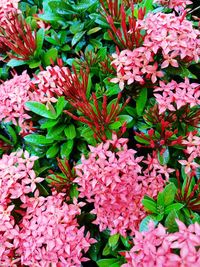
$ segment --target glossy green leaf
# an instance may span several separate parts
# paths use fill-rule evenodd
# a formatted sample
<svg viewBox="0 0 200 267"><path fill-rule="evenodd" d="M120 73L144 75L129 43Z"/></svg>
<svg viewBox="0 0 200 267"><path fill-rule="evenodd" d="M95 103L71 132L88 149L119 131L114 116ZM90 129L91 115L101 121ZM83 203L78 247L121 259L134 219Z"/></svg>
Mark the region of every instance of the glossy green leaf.
<svg viewBox="0 0 200 267"><path fill-rule="evenodd" d="M173 203L175 196L177 190L175 185L172 183L169 184L165 187L163 191L164 197L164 205L167 206Z"/></svg>
<svg viewBox="0 0 200 267"><path fill-rule="evenodd" d="M57 154L59 151L59 144L58 146L57 144L52 146L47 150L46 155L46 157L49 158L54 158Z"/></svg>
<svg viewBox="0 0 200 267"><path fill-rule="evenodd" d="M101 27L95 27L91 29L87 32L87 35L90 35L95 33L99 31L100 29L101 31Z"/></svg>
<svg viewBox="0 0 200 267"><path fill-rule="evenodd" d="M170 212L174 210L175 211L177 211L183 208L184 206L184 204L180 203L174 203L170 205L168 205L165 209L165 214L169 214Z"/></svg>
<svg viewBox="0 0 200 267"><path fill-rule="evenodd" d="M52 61L55 62L57 58L58 54L58 50L56 48L52 48L50 49L46 52L45 52L43 56L43 60L45 65L48 66L50 65Z"/></svg>
<svg viewBox="0 0 200 267"><path fill-rule="evenodd" d="M38 145L48 145L54 142L54 140L52 139L48 139L42 135L36 134L29 134L31 135L26 135L24 138L26 142Z"/></svg>
<svg viewBox="0 0 200 267"><path fill-rule="evenodd" d="M157 211L157 207L156 204L153 200L145 199L145 197L142 201L143 206L144 204L145 209L146 209L154 213L158 212Z"/></svg>
<svg viewBox="0 0 200 267"><path fill-rule="evenodd" d="M59 125L56 125L48 130L47 136L45 137L49 138L53 138L54 139L62 133L65 128L65 125L61 124L57 124Z"/></svg>
<svg viewBox="0 0 200 267"><path fill-rule="evenodd" d="M114 247L115 247L118 242L119 238L119 234L115 234L115 235L110 236L108 242L109 246L113 248Z"/></svg>
<svg viewBox="0 0 200 267"><path fill-rule="evenodd" d="M37 55L40 55L43 45L45 34L45 30L44 28L40 28L37 32L36 37L36 41L37 49L36 51Z"/></svg>
<svg viewBox="0 0 200 267"><path fill-rule="evenodd" d="M136 100L136 111L139 117L140 116L141 116L145 107L147 99L147 88L143 88L140 92L139 95Z"/></svg>
<svg viewBox="0 0 200 267"><path fill-rule="evenodd" d="M99 260L96 262L99 267L120 267L121 265L121 260L114 258L112 259L103 259Z"/></svg>
<svg viewBox="0 0 200 267"><path fill-rule="evenodd" d="M60 153L62 158L66 158L68 159L70 154L72 151L74 143L73 140L68 140L68 141L63 144L62 144Z"/></svg>
<svg viewBox="0 0 200 267"><path fill-rule="evenodd" d="M52 119L56 118L56 114L53 114L52 111L48 110L46 106L43 104L38 102L32 101L30 101L25 103L26 107L31 111L43 117Z"/></svg>
<svg viewBox="0 0 200 267"><path fill-rule="evenodd" d="M73 37L71 43L72 47L73 46L78 43L85 33L87 31L83 31L76 33Z"/></svg>
<svg viewBox="0 0 200 267"><path fill-rule="evenodd" d="M68 139L74 139L76 136L76 130L74 125L73 124L69 124L71 125L66 126L65 131L64 129L65 134Z"/></svg>
<svg viewBox="0 0 200 267"><path fill-rule="evenodd" d="M59 97L55 107L56 109L57 118L59 116L60 116L63 111L64 107L65 107L66 101L64 97L62 96L63 97Z"/></svg>
<svg viewBox="0 0 200 267"><path fill-rule="evenodd" d="M165 227L167 227L168 232L177 232L178 230L178 226L175 220L177 218L178 220L178 215L176 211L174 210L172 210L168 215L165 221Z"/></svg>

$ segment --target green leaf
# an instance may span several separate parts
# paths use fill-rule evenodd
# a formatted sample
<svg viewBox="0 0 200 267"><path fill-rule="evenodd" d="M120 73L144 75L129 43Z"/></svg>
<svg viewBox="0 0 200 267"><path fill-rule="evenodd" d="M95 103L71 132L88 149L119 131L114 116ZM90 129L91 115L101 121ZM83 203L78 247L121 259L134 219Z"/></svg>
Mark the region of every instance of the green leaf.
<svg viewBox="0 0 200 267"><path fill-rule="evenodd" d="M76 184L72 184L70 188L70 198L72 199L75 198L73 197L78 198L79 193L78 189L78 185Z"/></svg>
<svg viewBox="0 0 200 267"><path fill-rule="evenodd" d="M133 119L132 116L126 115L120 115L116 118L120 120L119 121L123 124L125 121L128 125L131 121L132 122Z"/></svg>
<svg viewBox="0 0 200 267"><path fill-rule="evenodd" d="M52 146L47 150L46 155L46 157L49 158L54 158L57 154L59 151L59 147L57 144Z"/></svg>
<svg viewBox="0 0 200 267"><path fill-rule="evenodd" d="M43 56L43 60L45 65L48 66L50 65L52 61L55 62L57 58L58 54L58 50L56 48L52 48L50 49L46 52L45 52Z"/></svg>
<svg viewBox="0 0 200 267"><path fill-rule="evenodd" d="M74 143L73 140L68 140L68 141L64 143L61 147L61 149L60 153L62 158L66 158L68 159L70 154L72 151Z"/></svg>
<svg viewBox="0 0 200 267"><path fill-rule="evenodd" d="M122 125L123 124L119 121L117 121L109 125L109 129L114 130L118 130Z"/></svg>
<svg viewBox="0 0 200 267"><path fill-rule="evenodd" d="M166 165L169 161L170 157L169 150L167 147L162 155L161 155L159 151L158 152L158 159L160 164L162 165Z"/></svg>
<svg viewBox="0 0 200 267"><path fill-rule="evenodd" d="M102 252L102 255L105 256L111 255L112 251L112 249L109 245L108 243L107 243L104 248Z"/></svg>
<svg viewBox="0 0 200 267"><path fill-rule="evenodd" d="M169 183L164 189L163 191L164 197L164 205L167 206L173 203L175 196L177 190L175 185L173 183Z"/></svg>
<svg viewBox="0 0 200 267"><path fill-rule="evenodd" d="M47 120L44 122L42 122L40 128L43 129L50 128L56 125L59 121L59 119L55 120L47 119L49 120Z"/></svg>
<svg viewBox="0 0 200 267"><path fill-rule="evenodd" d="M100 29L101 31L101 27L95 27L91 29L87 32L87 35L90 35L99 31Z"/></svg>
<svg viewBox="0 0 200 267"><path fill-rule="evenodd" d="M141 116L145 107L147 99L147 88L143 88L140 93L136 100L136 111L139 117L140 116Z"/></svg>
<svg viewBox="0 0 200 267"><path fill-rule="evenodd" d="M153 0L144 0L146 1L142 1L141 6L142 4L142 7L146 8L146 13L148 13L148 12L153 10Z"/></svg>
<svg viewBox="0 0 200 267"><path fill-rule="evenodd" d="M113 248L114 247L115 247L118 242L119 238L119 234L115 234L115 235L110 236L108 242L109 246Z"/></svg>
<svg viewBox="0 0 200 267"><path fill-rule="evenodd" d="M120 267L122 262L121 261L121 260L114 258L112 259L103 259L99 260L96 262L99 267Z"/></svg>
<svg viewBox="0 0 200 267"><path fill-rule="evenodd" d="M47 108L44 104L38 102L32 101L28 101L30 102L26 102L25 105L29 110L43 117L47 118L54 119L56 118L56 114L54 114L49 110Z"/></svg>
<svg viewBox="0 0 200 267"><path fill-rule="evenodd" d="M45 30L44 28L40 28L37 32L36 37L36 43L37 47L36 54L39 55L40 55L43 45L45 34Z"/></svg>
<svg viewBox="0 0 200 267"><path fill-rule="evenodd" d="M8 61L7 66L11 67L15 67L23 65L24 65L28 62L22 60L12 59Z"/></svg>
<svg viewBox="0 0 200 267"><path fill-rule="evenodd" d="M140 233L141 232L145 232L149 230L149 222L152 221L154 222L155 226L159 223L158 222L154 216L150 215L146 217L141 221L139 228Z"/></svg>
<svg viewBox="0 0 200 267"><path fill-rule="evenodd" d="M134 136L135 140L140 143L145 144L147 144L148 146L149 143L150 142L138 136Z"/></svg>
<svg viewBox="0 0 200 267"><path fill-rule="evenodd" d="M183 208L184 206L184 204L178 203L172 203L174 204L168 205L165 209L165 214L169 214L172 210L177 211Z"/></svg>
<svg viewBox="0 0 200 267"><path fill-rule="evenodd" d="M81 38L82 38L86 31L82 31L77 33L73 36L71 43L72 47L73 46L77 43L78 43Z"/></svg>
<svg viewBox="0 0 200 267"><path fill-rule="evenodd" d="M157 213L157 207L156 203L152 200L146 199L144 198L142 201L142 203L146 209L154 213Z"/></svg>
<svg viewBox="0 0 200 267"><path fill-rule="evenodd" d="M17 142L17 135L13 128L8 124L3 125L5 126L5 129L7 133L11 139L13 144L16 144Z"/></svg>
<svg viewBox="0 0 200 267"><path fill-rule="evenodd" d="M168 231L171 232L177 232L178 230L178 226L175 220L177 217L178 219L178 215L175 210L172 210L168 215L165 221L165 227L167 227Z"/></svg>
<svg viewBox="0 0 200 267"><path fill-rule="evenodd" d="M57 118L62 113L65 106L66 102L65 98L62 96L63 97L59 97L55 107L56 109Z"/></svg>
<svg viewBox="0 0 200 267"><path fill-rule="evenodd" d="M73 21L73 23L70 27L69 29L72 34L75 34L82 31L84 29L84 25L86 24L82 23L80 22L82 21Z"/></svg>
<svg viewBox="0 0 200 267"><path fill-rule="evenodd" d="M38 145L48 145L54 142L54 140L52 139L45 139L47 138L42 135L36 134L29 134L31 135L26 135L24 138L26 142L31 143Z"/></svg>
<svg viewBox="0 0 200 267"><path fill-rule="evenodd" d="M71 124L67 126L64 131L67 138L70 139L74 139L76 136L76 130L74 125L72 124Z"/></svg>
<svg viewBox="0 0 200 267"><path fill-rule="evenodd" d="M65 125L61 124L57 124L59 125L56 125L48 130L48 132L46 136L46 137L51 139L51 138L55 139L57 136L61 135L61 134L65 128Z"/></svg>

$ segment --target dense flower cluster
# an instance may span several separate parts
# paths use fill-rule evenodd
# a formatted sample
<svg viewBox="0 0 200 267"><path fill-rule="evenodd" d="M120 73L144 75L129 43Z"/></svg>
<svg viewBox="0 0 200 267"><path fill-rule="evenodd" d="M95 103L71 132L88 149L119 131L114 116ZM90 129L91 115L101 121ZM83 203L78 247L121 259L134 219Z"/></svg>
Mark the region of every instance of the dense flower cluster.
<svg viewBox="0 0 200 267"><path fill-rule="evenodd" d="M8 122L12 121L15 125L19 124L20 125L25 120L30 118L30 117L25 111L25 104L27 101L34 100L34 97L30 90L30 78L28 74L27 74L25 70L21 75L17 75L16 73L12 79L6 81L0 85L0 121Z"/></svg>
<svg viewBox="0 0 200 267"><path fill-rule="evenodd" d="M55 66L49 66L44 70L40 71L36 76L35 74L35 78L32 82L32 86L34 89L37 95L37 101L42 103L51 102L53 103L57 101L57 97L62 95L63 91L61 86L59 86L59 79L64 80L62 73L62 71L66 73L68 73L68 68L64 67L61 67L57 65Z"/></svg>
<svg viewBox="0 0 200 267"><path fill-rule="evenodd" d="M133 241L133 246L130 252L126 252L126 259L128 263L121 266L125 267L142 267L153 266L172 267L176 266L178 267L185 266L189 267L190 266L198 267L200 264L200 252L199 248L200 242L200 227L198 223L192 224L187 228L183 222L176 220L180 231L173 233L167 233L165 229L160 223L156 229L153 223L149 225L149 232L136 232ZM178 255L173 252L178 250L179 251Z"/></svg>
<svg viewBox="0 0 200 267"><path fill-rule="evenodd" d="M155 93L154 95L158 104L159 112L160 114L166 111L166 110L173 111L179 110L183 106L188 104L191 108L200 104L200 92L199 87L200 85L196 83L190 83L188 77L187 79L186 77L184 82L178 83L176 81L172 80L170 83L160 82L160 86L155 88L153 92L162 92L162 94Z"/></svg>
<svg viewBox="0 0 200 267"><path fill-rule="evenodd" d="M179 67L178 61L187 62L195 61L198 62L200 53L200 31L193 28L192 22L186 19L184 14L177 17L174 13L166 14L158 12L160 13L150 13L145 19L138 21L138 26L141 30L145 30L146 33L142 47L137 48L132 51L128 50L124 50L119 53L113 55L114 60L111 62L117 71L117 78L112 78L110 82L119 83L120 89L123 89L125 83L130 84L136 81L142 85L146 79L151 79L152 83L156 82L158 77L163 77L164 73L158 68L164 69L170 66L175 67ZM162 59L158 63L155 58L156 54Z"/></svg>
<svg viewBox="0 0 200 267"><path fill-rule="evenodd" d="M167 6L172 9L174 8L176 10L183 10L183 9L187 7L185 6L192 4L192 1L188 0L154 0L154 3L157 3L161 5Z"/></svg>
<svg viewBox="0 0 200 267"><path fill-rule="evenodd" d="M80 208L83 203L68 204L64 202L64 194L55 193L51 196L45 197L39 197L37 193L34 198L29 198L28 202L24 205L27 209L26 214L23 218L20 224L21 231L20 231L18 248L16 253L20 255L21 260L21 264L29 266L45 267L50 266L62 266L78 267L81 265L81 261L85 261L88 259L83 257L82 251L87 252L91 244L95 243L96 241L90 237L88 232L84 238L84 227L79 229L76 216L80 214Z"/></svg>
<svg viewBox="0 0 200 267"><path fill-rule="evenodd" d="M135 231L133 230L138 228L138 226L141 220L146 214L142 206L141 201L146 194L152 197L156 197L158 192L163 188L165 182L160 173L164 173L158 162L154 162L148 169L144 171L144 177L141 173L141 167L138 163L142 161L142 157L135 157L136 151L127 148L127 139L117 139L114 137L113 139L101 144L97 147L90 147L91 152L87 160L83 155L82 160L82 164L76 166L76 172L78 177L74 181L79 184L80 197L86 197L87 201L94 203L94 210L91 212L97 215L96 219L94 223L99 225L101 232L107 228L111 229L111 234L119 233L125 236L127 230Z"/></svg>
<svg viewBox="0 0 200 267"><path fill-rule="evenodd" d="M3 264L3 266L12 266L16 260L12 261L12 258L14 254L14 251L18 245L19 227L15 223L14 217L11 214L15 207L15 205L11 202L19 198L22 203L26 203L28 194L35 191L36 187L36 183L42 182L43 178L37 177L33 169L34 161L38 158L33 156L31 158L27 152L19 151L20 152L15 152L8 155L4 154L0 162L0 265Z"/></svg>

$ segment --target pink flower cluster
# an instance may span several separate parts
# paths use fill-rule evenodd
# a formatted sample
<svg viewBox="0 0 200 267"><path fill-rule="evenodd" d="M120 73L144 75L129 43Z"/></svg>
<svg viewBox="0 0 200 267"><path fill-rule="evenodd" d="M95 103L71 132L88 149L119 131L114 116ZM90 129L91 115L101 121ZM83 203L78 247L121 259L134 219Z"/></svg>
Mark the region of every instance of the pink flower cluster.
<svg viewBox="0 0 200 267"><path fill-rule="evenodd" d="M9 13L15 12L19 13L20 11L18 10L18 6L19 0L1 0L0 3L0 20L1 26L8 17L6 17L10 14Z"/></svg>
<svg viewBox="0 0 200 267"><path fill-rule="evenodd" d="M126 231L138 229L139 224L146 214L143 208L141 201L146 194L152 197L156 197L159 191L163 189L165 182L161 174L155 171L161 168L156 166L144 171L144 175L141 175L142 168L139 164L143 157L135 157L136 151L127 148L128 139L117 139L114 135L113 140L109 140L101 144L97 147L90 147L91 152L88 159L82 156L82 164L76 166L76 173L78 177L74 180L79 186L80 197L82 198L86 197L88 202L94 203L94 209L91 213L96 214L96 219L94 223L99 225L101 231L107 229L111 230L111 234L119 233L124 236L126 236Z"/></svg>
<svg viewBox="0 0 200 267"><path fill-rule="evenodd" d="M200 137L198 136L197 135L196 131L194 132L190 132L185 140L183 140L181 144L186 145L186 149L184 151L188 156L187 160L180 160L178 161L181 165L185 166L185 173L189 175L192 171L192 176L200 166L199 164L194 161L195 159L200 157Z"/></svg>
<svg viewBox="0 0 200 267"><path fill-rule="evenodd" d="M95 240L89 237L89 233L84 234L84 227L79 229L76 216L80 214L80 208L85 204L77 203L75 199L73 204L66 204L64 194L59 194L54 191L52 196L45 197L39 196L39 192L36 188L36 183L43 181L43 178L37 177L33 169L33 165L37 157L30 157L28 153L20 151L7 155L5 153L0 161L0 266L37 266L35 267L58 266L63 267L67 266L79 267L82 261L88 260L83 257L82 251L86 252L89 248L90 244L94 244ZM30 193L34 193L34 197L30 197ZM23 215L21 220L20 215Z"/></svg>
<svg viewBox="0 0 200 267"><path fill-rule="evenodd" d="M156 229L153 223L150 223L148 232L135 232L135 235L133 239L133 246L130 252L126 252L126 256L127 263L122 265L122 267L145 267L150 266L160 267L158 266L167 267L181 267L183 266L188 267L192 266L196 267L200 266L200 226L198 223L192 224L188 227L184 226L186 225L180 221L176 220L179 228L179 231L175 233L167 233L165 229L160 223ZM173 251L179 251L178 255Z"/></svg>
<svg viewBox="0 0 200 267"><path fill-rule="evenodd" d="M120 89L123 89L125 83L130 84L137 82L142 85L145 81L145 79L151 79L151 83L155 83L157 79L163 77L164 73L158 69L163 69L169 66L175 67L179 67L179 61L186 62L194 61L198 62L200 53L200 31L193 28L192 22L185 18L185 14L178 16L172 13L168 14L160 13L149 13L147 17L139 21L137 27L146 31L146 33L142 47L137 48L132 51L128 50L125 50L113 55L112 65L116 68L118 77L111 79L111 82L119 83ZM158 63L155 58L157 54L162 61Z"/></svg>
<svg viewBox="0 0 200 267"><path fill-rule="evenodd" d="M51 196L45 197L39 197L37 193L34 198L30 198L24 206L27 208L26 213L20 224L19 244L16 253L20 256L21 264L28 266L45 267L50 266L55 267L57 266L64 267L68 266L73 267L79 267L83 261L87 261L87 258L84 258L82 252L87 252L91 244L95 243L96 241L90 237L89 232L84 237L84 227L79 229L76 216L80 214L80 208L83 203L68 204L64 202L64 194L55 193Z"/></svg>
<svg viewBox="0 0 200 267"><path fill-rule="evenodd" d="M8 155L4 154L0 162L0 265L3 264L3 266L13 266L11 263L15 248L17 247L19 231L19 227L15 223L14 219L11 213L14 210L15 206L12 201L18 199L20 199L22 203L26 203L28 194L35 191L36 183L42 182L43 178L37 177L33 169L34 161L38 158L29 156L28 152L18 151L20 152L15 152Z"/></svg>
<svg viewBox="0 0 200 267"><path fill-rule="evenodd" d="M200 84L194 83L190 83L188 77L187 79L186 77L184 82L178 83L177 82L173 80L169 83L165 84L165 83L161 81L159 85L161 86L155 88L153 92L162 92L162 94L159 94L155 93L154 95L158 104L159 112L160 114L166 111L167 110L171 111L175 111L188 104L191 108L200 104L200 92L199 88Z"/></svg>
<svg viewBox="0 0 200 267"><path fill-rule="evenodd" d="M64 79L61 72L63 71L68 73L69 70L65 67L61 67L57 65L55 66L48 66L45 70L41 71L36 75L34 80L32 80L32 86L37 94L37 101L40 102L44 103L51 102L53 103L57 101L57 97L63 95L63 91L61 86L57 85L59 84L59 79L64 80Z"/></svg>
<svg viewBox="0 0 200 267"><path fill-rule="evenodd" d="M29 119L30 117L25 111L25 104L27 101L34 100L34 95L31 93L30 88L30 78L28 74L25 71L20 75L15 74L13 78L9 80L6 81L0 85L0 121L8 122L12 121L15 125L19 124L20 125L22 124L24 120Z"/></svg>
<svg viewBox="0 0 200 267"><path fill-rule="evenodd" d="M172 9L174 9L178 11L180 10L184 10L188 4L189 5L192 4L192 1L188 0L154 0L154 3L157 3L161 5L167 6Z"/></svg>

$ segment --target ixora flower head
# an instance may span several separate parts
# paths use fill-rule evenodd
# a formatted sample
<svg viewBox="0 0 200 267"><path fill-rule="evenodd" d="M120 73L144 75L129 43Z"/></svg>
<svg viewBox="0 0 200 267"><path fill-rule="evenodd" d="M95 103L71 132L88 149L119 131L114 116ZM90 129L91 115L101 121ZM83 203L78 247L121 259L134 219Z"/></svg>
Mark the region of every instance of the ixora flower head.
<svg viewBox="0 0 200 267"><path fill-rule="evenodd" d="M111 82L118 83L121 90L123 89L125 84L129 85L136 82L143 86L146 80L151 80L152 83L156 83L158 79L163 77L165 72L161 71L169 66L177 68L180 66L179 62L186 63L190 63L193 61L198 62L200 54L200 31L194 28L192 22L185 18L186 14L184 13L178 17L173 13L166 14L159 12L157 13L150 13L142 20L138 20L138 28L146 32L142 46L134 49L135 50L124 50L113 55L112 65L117 70L117 77L111 79ZM160 62L156 62L156 55L160 56Z"/></svg>
<svg viewBox="0 0 200 267"><path fill-rule="evenodd" d="M200 252L199 248L200 242L200 227L198 223L192 224L188 227L185 224L178 220L176 220L180 231L173 233L168 233L164 227L160 223L156 229L154 223L150 223L148 232L135 232L135 236L133 238L133 247L128 253L127 251L125 256L127 263L122 265L122 267L138 267L155 266L170 267L193 266L198 267L200 264Z"/></svg>
<svg viewBox="0 0 200 267"><path fill-rule="evenodd" d="M178 11L180 10L184 10L188 4L189 5L192 4L192 1L188 0L154 0L154 3L158 3L158 4L166 6L172 9L174 9Z"/></svg>
<svg viewBox="0 0 200 267"><path fill-rule="evenodd" d="M127 145L128 139L118 139L113 135L113 140L109 140L104 143L102 143L97 147L90 147L91 152L87 160L83 155L82 160L82 164L76 166L76 171L77 177L74 181L79 185L80 196L81 198L85 197L88 202L94 203L94 209L91 213L96 214L96 219L93 223L98 224L100 228L100 231L107 229L111 230L111 234L119 233L124 236L126 236L126 231L129 230L133 231L138 228L140 222L146 215L141 202L145 194L155 197L159 191L164 187L164 181L155 170L145 171L143 177L141 174L142 169L139 164L143 157L135 157L136 150L128 149Z"/></svg>
<svg viewBox="0 0 200 267"><path fill-rule="evenodd" d="M16 125L19 124L20 126L22 122L25 120L30 118L30 116L26 113L25 108L25 104L27 101L34 100L34 97L30 90L30 78L26 71L25 71L20 75L15 74L13 78L9 80L6 81L0 85L0 121L9 122L11 122Z"/></svg>
<svg viewBox="0 0 200 267"><path fill-rule="evenodd" d="M26 214L23 218L20 225L21 230L19 236L19 240L20 240L16 254L20 255L22 265L43 267L52 266L57 266L64 267L68 266L79 267L83 261L87 261L87 258L83 257L83 252L87 252L91 244L95 243L96 241L90 237L89 232L84 236L84 227L79 228L77 222L76 215L80 215L80 208L83 203L77 203L76 199L73 204L68 204L64 201L65 199L64 194L54 192L52 196L45 197L40 197L36 193L34 198L29 198L29 200L25 206L27 209Z"/></svg>
<svg viewBox="0 0 200 267"><path fill-rule="evenodd" d="M200 105L200 84L196 83L190 83L189 79L187 78L186 77L184 82L178 83L177 82L173 80L169 83L165 84L164 82L160 82L160 86L155 88L154 90L155 94L154 95L158 104L159 112L160 114L166 111L166 110L173 111L179 110L182 107L189 104L190 108L191 108L195 106ZM160 91L160 94L156 93Z"/></svg>
<svg viewBox="0 0 200 267"><path fill-rule="evenodd" d="M20 13L20 10L18 8L18 4L20 0L1 0L0 3L0 20L1 26L3 25L6 19L9 15L10 14L14 12Z"/></svg>

